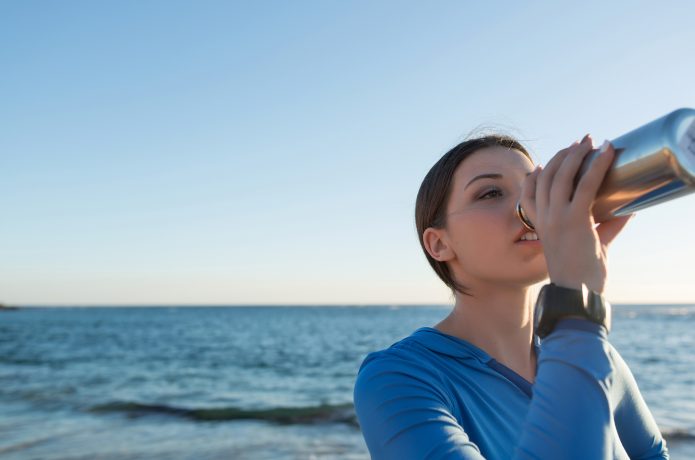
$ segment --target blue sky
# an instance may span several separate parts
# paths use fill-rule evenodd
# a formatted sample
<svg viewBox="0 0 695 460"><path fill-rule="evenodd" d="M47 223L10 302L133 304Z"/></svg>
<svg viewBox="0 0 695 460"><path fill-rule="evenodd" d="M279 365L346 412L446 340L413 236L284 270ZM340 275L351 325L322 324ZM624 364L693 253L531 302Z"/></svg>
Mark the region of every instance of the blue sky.
<svg viewBox="0 0 695 460"><path fill-rule="evenodd" d="M425 173L440 156L478 126L492 126L522 138L540 163L589 131L598 144L680 107L695 107L692 8L688 2L406 2L402 1L224 2L130 1L108 2L23 2L0 2L0 164L4 175L0 188L0 302L55 305L122 304L308 304L447 303L451 298L422 255L413 223L414 196ZM607 297L614 302L694 302L691 231L695 226L695 195L641 211L610 249Z"/></svg>

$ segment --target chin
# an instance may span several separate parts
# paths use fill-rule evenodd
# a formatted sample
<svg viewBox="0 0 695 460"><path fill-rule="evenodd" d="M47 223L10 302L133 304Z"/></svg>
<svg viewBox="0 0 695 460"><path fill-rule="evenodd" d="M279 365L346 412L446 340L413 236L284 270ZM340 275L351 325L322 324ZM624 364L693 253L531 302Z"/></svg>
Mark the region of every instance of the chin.
<svg viewBox="0 0 695 460"><path fill-rule="evenodd" d="M531 286L548 280L549 276L544 260L542 266L542 267L535 268L525 271L523 277L520 281L527 286Z"/></svg>
<svg viewBox="0 0 695 460"><path fill-rule="evenodd" d="M531 283L534 284L545 281L549 278L549 274L544 260L543 264L542 269L538 270L538 271L533 273L533 276L530 276Z"/></svg>

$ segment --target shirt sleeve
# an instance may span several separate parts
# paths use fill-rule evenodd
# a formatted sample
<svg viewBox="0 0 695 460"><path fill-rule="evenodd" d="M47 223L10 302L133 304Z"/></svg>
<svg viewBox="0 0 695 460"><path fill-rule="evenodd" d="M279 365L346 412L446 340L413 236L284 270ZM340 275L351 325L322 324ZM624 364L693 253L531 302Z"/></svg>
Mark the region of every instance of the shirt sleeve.
<svg viewBox="0 0 695 460"><path fill-rule="evenodd" d="M382 357L375 361L365 363L359 373L354 388L354 404L362 432L373 460L450 459L483 460L483 456L451 413L446 396L431 384L432 376L423 371L413 370L412 366L395 357Z"/></svg>
<svg viewBox="0 0 695 460"><path fill-rule="evenodd" d="M667 449L659 431L641 396L631 373L617 351L608 343L605 328L581 319L559 321L555 331L542 342L533 394L521 435L515 450L515 459L553 459L562 458L593 459L624 458L626 452L632 459L668 458ZM355 408L362 432L373 460L402 459L440 459L479 460L485 458L452 414L449 397L432 383L440 379L427 371L413 367L395 357L384 356L370 363L366 360L357 377L354 392ZM615 442L616 435L620 437L625 452L615 451L621 444Z"/></svg>
<svg viewBox="0 0 695 460"><path fill-rule="evenodd" d="M604 327L581 319L566 319L560 321L554 331L542 342L533 396L517 452L517 458L534 459L557 458L624 458L626 453L631 458L669 458L666 445L634 382L634 378L618 353L610 344ZM620 443L615 442L614 436L619 436Z"/></svg>
<svg viewBox="0 0 695 460"><path fill-rule="evenodd" d="M616 373L620 377L613 386L612 397L615 406L614 417L620 439L630 458L634 460L663 459L668 458L668 449L654 418L642 396L632 373L618 352L612 347L611 353Z"/></svg>

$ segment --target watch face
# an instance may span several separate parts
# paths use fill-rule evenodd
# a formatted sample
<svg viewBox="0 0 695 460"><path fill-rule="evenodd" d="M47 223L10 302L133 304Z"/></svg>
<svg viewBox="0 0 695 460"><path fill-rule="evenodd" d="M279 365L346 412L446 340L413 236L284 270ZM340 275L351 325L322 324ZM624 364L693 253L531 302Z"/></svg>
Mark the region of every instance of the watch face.
<svg viewBox="0 0 695 460"><path fill-rule="evenodd" d="M586 304L588 313L594 321L605 326L609 332L611 328L612 308L609 302L602 296L592 291L591 290Z"/></svg>

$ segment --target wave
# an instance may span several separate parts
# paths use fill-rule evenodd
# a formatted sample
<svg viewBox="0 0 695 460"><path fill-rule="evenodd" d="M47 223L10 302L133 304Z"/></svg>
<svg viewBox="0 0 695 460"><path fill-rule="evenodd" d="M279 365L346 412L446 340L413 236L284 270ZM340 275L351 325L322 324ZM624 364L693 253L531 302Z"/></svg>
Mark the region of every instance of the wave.
<svg viewBox="0 0 695 460"><path fill-rule="evenodd" d="M661 430L662 436L668 441L695 441L695 434L685 429L673 428L675 429L669 429Z"/></svg>
<svg viewBox="0 0 695 460"><path fill-rule="evenodd" d="M42 359L15 358L5 357L0 357L0 364L19 365L38 365L51 364L51 361L46 361Z"/></svg>
<svg viewBox="0 0 695 460"><path fill-rule="evenodd" d="M16 451L24 450L53 440L59 438L59 436L52 435L48 436L26 441L20 442L19 443L6 446L0 446L0 454L4 454Z"/></svg>
<svg viewBox="0 0 695 460"><path fill-rule="evenodd" d="M302 424L343 423L359 427L352 403L336 405L325 405L293 408L243 409L235 407L207 408L187 408L158 404L146 404L134 402L120 402L116 401L90 407L87 412L98 413L124 413L131 417L135 417L147 415L168 415L181 417L197 421L261 420L283 424Z"/></svg>
<svg viewBox="0 0 695 460"><path fill-rule="evenodd" d="M640 317L649 317L653 316L660 317L691 317L695 316L695 305L687 304L665 304L661 305L645 304L627 304L625 305L613 305L613 315L616 317L622 317L632 319Z"/></svg>

